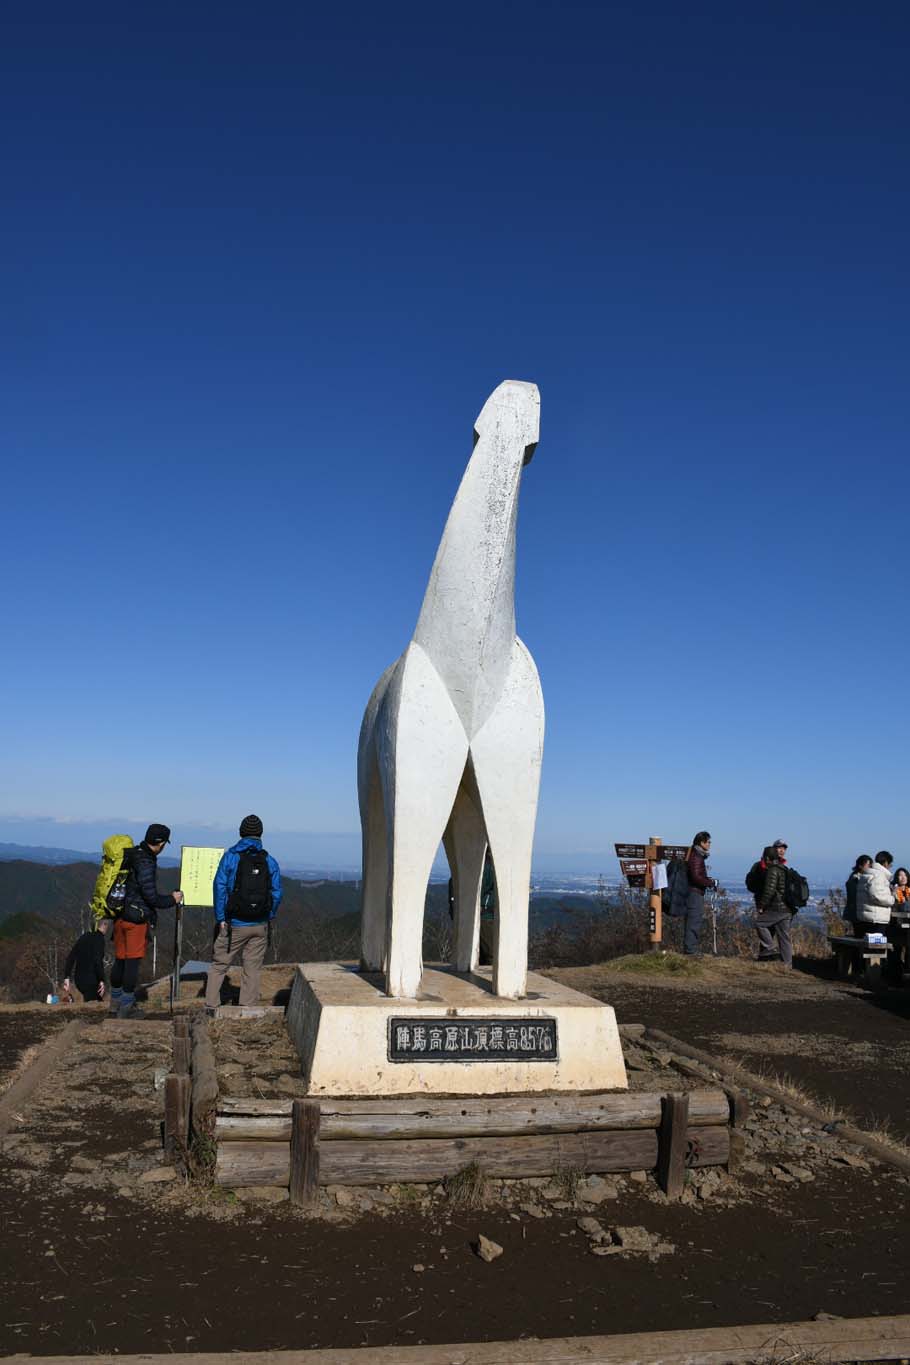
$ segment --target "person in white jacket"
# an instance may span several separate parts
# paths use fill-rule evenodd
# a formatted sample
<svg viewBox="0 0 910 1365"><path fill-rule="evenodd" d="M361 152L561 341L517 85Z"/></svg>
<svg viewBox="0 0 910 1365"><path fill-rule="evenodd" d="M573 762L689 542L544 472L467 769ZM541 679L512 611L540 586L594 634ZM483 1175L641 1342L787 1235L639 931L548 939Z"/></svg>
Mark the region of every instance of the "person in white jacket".
<svg viewBox="0 0 910 1365"><path fill-rule="evenodd" d="M895 899L891 888L893 857L889 852L880 850L871 866L861 873L858 880L856 899L856 916L857 930L864 933L867 928L889 924Z"/></svg>

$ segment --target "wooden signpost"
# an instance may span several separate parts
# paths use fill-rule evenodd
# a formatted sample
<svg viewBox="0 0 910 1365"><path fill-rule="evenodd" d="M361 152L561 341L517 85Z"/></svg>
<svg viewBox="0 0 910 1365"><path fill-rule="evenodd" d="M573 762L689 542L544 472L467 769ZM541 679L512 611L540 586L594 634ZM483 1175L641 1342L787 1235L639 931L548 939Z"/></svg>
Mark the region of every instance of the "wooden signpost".
<svg viewBox="0 0 910 1365"><path fill-rule="evenodd" d="M631 887L642 887L649 891L649 935L652 947L658 948L662 940L662 923L661 890L654 886L654 864L676 857L686 858L688 847L683 845L665 845L659 836L650 836L648 844L615 843L615 848L622 872Z"/></svg>

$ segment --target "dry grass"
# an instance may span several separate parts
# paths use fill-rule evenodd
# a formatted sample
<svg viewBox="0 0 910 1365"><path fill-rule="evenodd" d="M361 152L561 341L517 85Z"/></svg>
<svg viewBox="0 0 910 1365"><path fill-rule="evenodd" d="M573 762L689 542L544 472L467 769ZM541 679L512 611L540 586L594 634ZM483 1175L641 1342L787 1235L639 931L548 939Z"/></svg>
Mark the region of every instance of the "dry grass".
<svg viewBox="0 0 910 1365"><path fill-rule="evenodd" d="M751 1089L758 1083L778 1092L782 1103L789 1101L815 1109L827 1123L835 1126L848 1125L865 1137L887 1147L899 1155L910 1160L910 1144L895 1133L887 1121L875 1121L871 1123L842 1108L831 1100L820 1096L790 1076L767 1065L761 1065L757 1068L747 1068L736 1058L728 1054L720 1054L716 1060L715 1076L729 1080L742 1089ZM705 1065L701 1068L710 1074L711 1069Z"/></svg>
<svg viewBox="0 0 910 1365"><path fill-rule="evenodd" d="M693 959L672 951L666 951L627 955L613 960L608 964L611 971L630 973L652 976L658 975L697 976L703 973L700 959Z"/></svg>
<svg viewBox="0 0 910 1365"><path fill-rule="evenodd" d="M487 1176L478 1162L473 1162L446 1179L444 1183L447 1197L453 1206L464 1209L481 1207L485 1204L488 1192Z"/></svg>

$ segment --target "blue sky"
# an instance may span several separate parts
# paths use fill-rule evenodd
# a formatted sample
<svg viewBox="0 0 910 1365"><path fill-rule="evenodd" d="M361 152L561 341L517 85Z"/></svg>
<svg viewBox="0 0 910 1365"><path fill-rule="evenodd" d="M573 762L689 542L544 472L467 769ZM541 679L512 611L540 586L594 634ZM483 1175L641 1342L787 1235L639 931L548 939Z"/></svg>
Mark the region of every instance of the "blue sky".
<svg viewBox="0 0 910 1365"><path fill-rule="evenodd" d="M906 512L908 489L908 99L905 64L910 12L902 3L489 4L462 7L46 3L6 11L0 53L0 108L6 143L0 261L5 641L0 839L93 848L99 828L163 818L186 843L257 810L287 857L356 848L355 748L361 713L375 679L410 639L441 528L471 448L472 419L503 377L536 380L542 393L541 444L522 485L517 622L543 677L548 723L536 851L537 866L612 870L612 841L713 830L717 857L748 858L767 837L789 836L794 856L840 864L886 843L910 863L904 772L907 745Z"/></svg>

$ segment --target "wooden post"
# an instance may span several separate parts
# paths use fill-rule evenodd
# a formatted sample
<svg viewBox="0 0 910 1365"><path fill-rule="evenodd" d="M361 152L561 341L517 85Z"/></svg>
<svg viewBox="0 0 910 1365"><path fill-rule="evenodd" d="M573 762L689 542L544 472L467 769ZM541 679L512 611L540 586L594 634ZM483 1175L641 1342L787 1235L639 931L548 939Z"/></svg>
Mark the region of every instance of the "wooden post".
<svg viewBox="0 0 910 1365"><path fill-rule="evenodd" d="M740 1129L730 1128L730 1139L729 1156L727 1164L727 1172L734 1175L739 1169L745 1157L745 1135Z"/></svg>
<svg viewBox="0 0 910 1365"><path fill-rule="evenodd" d="M183 903L175 902L174 956L170 989L170 1009L171 1015L179 998L182 945L182 917Z"/></svg>
<svg viewBox="0 0 910 1365"><path fill-rule="evenodd" d="M730 1121L734 1128L741 1129L750 1115L750 1106L747 1094L735 1087L726 1087L725 1091L730 1107Z"/></svg>
<svg viewBox="0 0 910 1365"><path fill-rule="evenodd" d="M176 1036L173 1041L173 1070L177 1075L190 1076L190 1041L188 1037Z"/></svg>
<svg viewBox="0 0 910 1365"><path fill-rule="evenodd" d="M689 1099L686 1093L665 1095L662 1100L662 1119L658 1137L658 1153L657 1176L658 1182L668 1198L675 1199L681 1195L685 1182Z"/></svg>
<svg viewBox="0 0 910 1365"><path fill-rule="evenodd" d="M319 1144L320 1104L319 1100L297 1099L293 1101L290 1155L289 1197L292 1203L303 1206L311 1204L316 1196L319 1178Z"/></svg>
<svg viewBox="0 0 910 1365"><path fill-rule="evenodd" d="M189 1021L186 1016L181 1016L174 1019L173 1024L174 1033L175 1037L180 1037L189 1038Z"/></svg>
<svg viewBox="0 0 910 1365"><path fill-rule="evenodd" d="M658 948L662 940L662 925L661 892L653 888L653 874L654 864L660 860L662 840L657 836L650 836L646 852L647 865L646 878L646 886L649 892L649 901L650 917L649 934L652 948Z"/></svg>
<svg viewBox="0 0 910 1365"><path fill-rule="evenodd" d="M191 1081L189 1075L172 1073L165 1078L165 1091L164 1144L167 1155L172 1156L186 1146L188 1137Z"/></svg>

